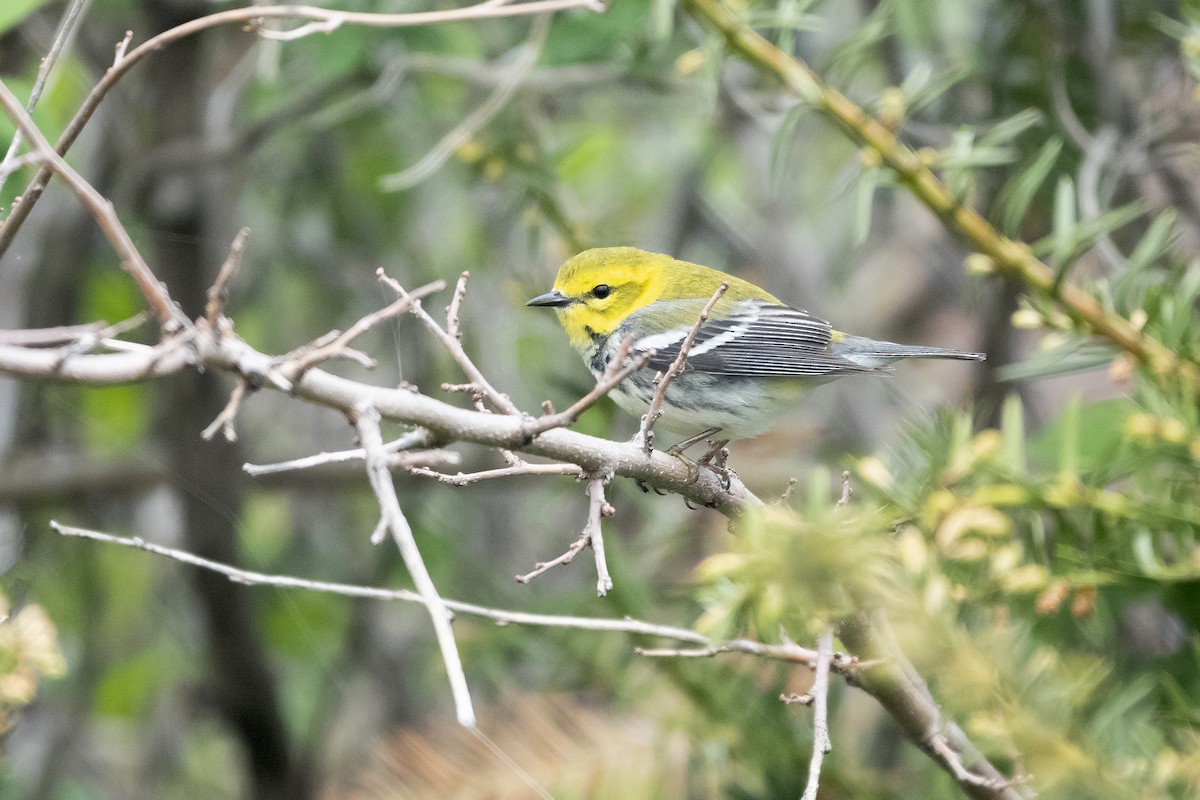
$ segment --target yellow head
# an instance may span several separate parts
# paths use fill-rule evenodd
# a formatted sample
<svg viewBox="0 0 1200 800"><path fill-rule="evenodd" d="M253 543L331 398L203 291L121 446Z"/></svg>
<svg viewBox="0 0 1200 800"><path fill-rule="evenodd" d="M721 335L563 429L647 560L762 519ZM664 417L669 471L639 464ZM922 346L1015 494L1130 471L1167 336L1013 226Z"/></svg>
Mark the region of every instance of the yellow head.
<svg viewBox="0 0 1200 800"><path fill-rule="evenodd" d="M557 273L552 291L531 299L527 305L553 307L576 349L586 347L595 336L608 336L632 313L657 299L662 293L664 276L663 263L672 261L668 256L651 253L628 247L590 249L580 253L566 261Z"/></svg>
<svg viewBox="0 0 1200 800"><path fill-rule="evenodd" d="M656 301L681 299L706 301L723 281L731 284L722 304L751 296L773 299L765 292L744 281L709 268L630 247L593 248L580 253L565 262L558 271L552 291L529 300L528 305L553 307L573 346L584 352L595 338L611 335L630 314ZM685 315L685 321L694 321L696 309Z"/></svg>

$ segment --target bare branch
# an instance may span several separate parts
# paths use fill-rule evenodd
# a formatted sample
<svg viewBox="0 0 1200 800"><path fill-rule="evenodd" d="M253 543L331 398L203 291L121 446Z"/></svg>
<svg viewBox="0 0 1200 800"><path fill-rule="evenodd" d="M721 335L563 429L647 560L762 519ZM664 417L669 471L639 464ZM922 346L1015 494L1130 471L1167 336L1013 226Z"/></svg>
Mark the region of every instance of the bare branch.
<svg viewBox="0 0 1200 800"><path fill-rule="evenodd" d="M460 275L450 302L446 309L446 330L448 334L457 338L461 338L460 321L460 312L461 304L465 296L467 285L470 275L469 271L464 271Z"/></svg>
<svg viewBox="0 0 1200 800"><path fill-rule="evenodd" d="M692 629L658 624L626 617L621 619L540 614L499 609L445 598L442 605L457 614L488 619L502 626L511 624L535 627L562 628L655 637L703 646L706 655L737 653L809 666L815 666L817 652L791 643L775 645L746 640L735 640L719 643ZM419 593L404 589L388 589L336 583L262 573L238 568L198 556L188 552L148 542L139 537L127 538L67 525L52 520L51 527L61 535L82 538L141 550L199 568L226 575L229 579L240 584L291 588L356 597L390 600L426 605L426 601ZM853 660L839 654L834 657L833 670L847 674L855 668ZM650 655L657 652L639 648L638 652Z"/></svg>
<svg viewBox="0 0 1200 800"><path fill-rule="evenodd" d="M656 376L657 386L651 402L646 414L642 418L638 438L648 455L653 447L653 427L661 416L666 393L672 381L684 369L688 355L700 329L707 320L714 306L729 288L728 283L722 282L703 308L698 318L680 345L679 353L666 372L660 376Z"/></svg>
<svg viewBox="0 0 1200 800"><path fill-rule="evenodd" d="M368 477L381 509L382 517L400 552L410 575L430 615L449 680L459 723L468 728L475 728L476 720L465 676L450 622L450 616L428 572L416 543L412 530L401 509L387 463L388 455L380 432L380 414L374 406L364 402L356 408L353 418L364 451ZM380 533L381 528L377 527L375 535Z"/></svg>
<svg viewBox="0 0 1200 800"><path fill-rule="evenodd" d="M31 143L90 210L121 259L123 268L132 276L142 294L148 302L163 330L170 333L189 327L191 323L171 299L144 260L116 215L111 203L102 196L56 153L4 82L0 80L0 102L16 125L29 138ZM15 212L5 224L11 223L15 217Z"/></svg>
<svg viewBox="0 0 1200 800"><path fill-rule="evenodd" d="M824 758L832 749L828 729L828 709L829 675L833 654L833 631L831 627L819 635L814 681L810 694L813 698L814 720L813 749L805 791L802 796L802 800L816 800L820 773Z"/></svg>
<svg viewBox="0 0 1200 800"><path fill-rule="evenodd" d="M226 405L210 425L201 432L201 438L206 441L211 440L218 430L222 431L225 440L229 442L237 442L237 436L234 424L240 406L249 389L249 380L245 378L240 378L231 391L230 398Z"/></svg>
<svg viewBox="0 0 1200 800"><path fill-rule="evenodd" d="M308 469L331 463L338 463L365 459L365 451L361 448L350 450L319 454L289 461L263 465L243 464L242 470L253 477L284 472ZM406 450L432 447L435 443L435 439L427 429L419 429L405 433L399 438L384 445L384 451L390 454Z"/></svg>
<svg viewBox="0 0 1200 800"><path fill-rule="evenodd" d="M577 477L582 475L582 470L577 464L532 464L523 462L519 465L475 472L450 474L419 467L408 469L411 474L435 478L440 482L460 487L487 480L527 475L568 475Z"/></svg>
<svg viewBox="0 0 1200 800"><path fill-rule="evenodd" d="M349 354L358 352L349 349L349 344L359 336L384 321L411 310L421 298L445 288L445 281L438 280L417 288L386 307L361 318L343 333L331 332L311 345L294 352L290 358L285 357L288 367L295 372L290 379L295 381L315 365L329 359L337 357L354 357ZM373 360L366 366L374 366Z"/></svg>
<svg viewBox="0 0 1200 800"><path fill-rule="evenodd" d="M616 511L605 499L605 486L613 474L609 471L589 476L587 493L589 500L588 517L582 532L563 554L550 561L537 563L531 572L515 576L519 583L526 584L536 577L557 566L571 563L577 554L590 545L595 553L597 573L597 595L603 598L614 586L607 566L602 533L602 518L613 515Z"/></svg>
<svg viewBox="0 0 1200 800"><path fill-rule="evenodd" d="M418 298L412 296L397 281L387 276L381 268L377 273L378 279L397 292L403 298L411 298L413 302L410 309L446 348L469 380L470 391L479 391L497 410L509 415L521 416L521 412L508 397L494 388L466 353L459 340L457 334L451 334L434 320L423 308Z"/></svg>
<svg viewBox="0 0 1200 800"><path fill-rule="evenodd" d="M75 25L90 0L72 0L59 23L49 51L42 60L25 108L27 114L32 114L46 86L49 75L72 37ZM27 160L15 158L22 142L22 132L19 128L15 133L4 158L0 160L0 190L2 190L7 179L12 173L24 166Z"/></svg>
<svg viewBox="0 0 1200 800"><path fill-rule="evenodd" d="M218 331L218 319L224 315L224 306L227 298L228 284L240 267L246 242L250 232L249 228L243 227L238 233L231 244L229 254L219 270L217 278L207 292L206 318L209 325L214 331Z"/></svg>
<svg viewBox="0 0 1200 800"><path fill-rule="evenodd" d="M654 354L653 350L643 352L626 364L632 350L633 336L627 336L622 342L596 383L590 391L562 412L553 412L552 408L527 426L530 436L534 436L554 428L571 426L589 408L614 389L627 377L643 367Z"/></svg>
<svg viewBox="0 0 1200 800"><path fill-rule="evenodd" d="M0 331L0 344L29 347L64 345L79 341L81 337L95 334L104 328L104 322L97 322L81 325L69 325L46 328L7 330Z"/></svg>

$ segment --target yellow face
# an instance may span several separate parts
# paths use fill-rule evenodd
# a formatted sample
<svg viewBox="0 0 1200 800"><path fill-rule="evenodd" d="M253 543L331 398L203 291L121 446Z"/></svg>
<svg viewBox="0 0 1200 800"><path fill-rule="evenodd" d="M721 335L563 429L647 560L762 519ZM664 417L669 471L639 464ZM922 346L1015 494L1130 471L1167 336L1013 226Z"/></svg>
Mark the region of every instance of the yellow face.
<svg viewBox="0 0 1200 800"><path fill-rule="evenodd" d="M663 279L663 261L671 261L668 257L631 248L620 247L588 250L573 257L560 268L552 291L529 301L529 305L554 307L561 323L576 348L583 348L589 345L594 337L610 335L628 315L650 303L661 294Z"/></svg>

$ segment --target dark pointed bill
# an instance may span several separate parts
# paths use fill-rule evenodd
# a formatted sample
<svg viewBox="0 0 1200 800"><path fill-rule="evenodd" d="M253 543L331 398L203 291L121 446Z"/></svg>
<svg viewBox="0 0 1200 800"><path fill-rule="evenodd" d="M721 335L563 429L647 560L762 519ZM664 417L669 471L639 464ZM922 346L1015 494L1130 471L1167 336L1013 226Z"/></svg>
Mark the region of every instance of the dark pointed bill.
<svg viewBox="0 0 1200 800"><path fill-rule="evenodd" d="M556 289L533 298L527 302L527 306L563 307L571 303L571 298L566 296Z"/></svg>

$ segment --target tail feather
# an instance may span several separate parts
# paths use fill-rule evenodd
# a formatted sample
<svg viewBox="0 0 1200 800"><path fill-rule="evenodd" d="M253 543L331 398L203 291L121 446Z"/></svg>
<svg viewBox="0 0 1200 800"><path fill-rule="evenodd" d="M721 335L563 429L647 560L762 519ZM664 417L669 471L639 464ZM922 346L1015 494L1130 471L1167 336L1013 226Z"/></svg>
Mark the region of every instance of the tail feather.
<svg viewBox="0 0 1200 800"><path fill-rule="evenodd" d="M859 336L843 335L841 339L833 343L833 350L849 361L868 367L880 367L899 359L908 358L919 358L982 361L986 359L985 353L963 351L952 349L878 341Z"/></svg>

